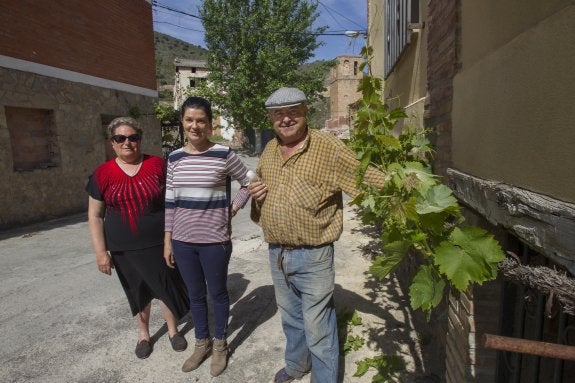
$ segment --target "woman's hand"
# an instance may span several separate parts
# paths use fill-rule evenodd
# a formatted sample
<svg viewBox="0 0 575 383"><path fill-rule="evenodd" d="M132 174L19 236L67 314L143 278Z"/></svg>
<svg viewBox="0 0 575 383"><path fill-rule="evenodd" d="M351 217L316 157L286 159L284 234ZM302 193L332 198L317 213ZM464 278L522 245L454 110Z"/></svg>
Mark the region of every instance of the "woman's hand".
<svg viewBox="0 0 575 383"><path fill-rule="evenodd" d="M171 268L175 268L175 261L173 253L171 244L171 240L167 241L165 239L164 244L164 258L167 266Z"/></svg>
<svg viewBox="0 0 575 383"><path fill-rule="evenodd" d="M266 197L267 193L268 190L266 185L260 181L254 181L249 184L248 189L250 195L257 203L261 205L264 201Z"/></svg>
<svg viewBox="0 0 575 383"><path fill-rule="evenodd" d="M97 266L98 266L99 271L105 274L110 275L111 275L111 271L114 267L112 260L110 256L107 251L103 251L105 252L100 252L96 253Z"/></svg>
<svg viewBox="0 0 575 383"><path fill-rule="evenodd" d="M231 212L231 216L233 217L237 214L240 209L240 207L239 207L234 203L233 202L230 208Z"/></svg>

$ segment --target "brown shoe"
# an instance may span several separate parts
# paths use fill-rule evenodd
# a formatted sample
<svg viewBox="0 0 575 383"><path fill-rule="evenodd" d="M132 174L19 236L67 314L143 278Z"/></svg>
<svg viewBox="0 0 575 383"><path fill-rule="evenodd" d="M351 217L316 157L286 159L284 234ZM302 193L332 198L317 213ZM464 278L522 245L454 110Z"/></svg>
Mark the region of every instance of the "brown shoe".
<svg viewBox="0 0 575 383"><path fill-rule="evenodd" d="M210 369L210 374L215 377L221 374L225 369L227 365L228 346L224 339L220 339L214 338L213 343L213 347L211 364Z"/></svg>
<svg viewBox="0 0 575 383"><path fill-rule="evenodd" d="M205 359L209 356L212 349L211 341L208 337L204 339L196 339L195 348L193 353L184 363L182 367L182 372L189 372L194 370L198 368Z"/></svg>

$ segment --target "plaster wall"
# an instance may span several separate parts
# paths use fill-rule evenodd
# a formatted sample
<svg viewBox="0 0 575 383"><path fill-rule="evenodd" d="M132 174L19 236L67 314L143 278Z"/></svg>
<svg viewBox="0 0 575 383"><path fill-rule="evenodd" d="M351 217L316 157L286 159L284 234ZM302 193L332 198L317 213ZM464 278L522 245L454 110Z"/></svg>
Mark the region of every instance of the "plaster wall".
<svg viewBox="0 0 575 383"><path fill-rule="evenodd" d="M385 41L384 18L384 0L368 0L367 8L368 12L368 45L373 48L374 53L371 59L370 67L372 76L373 76L383 79L384 73L384 61L383 56Z"/></svg>
<svg viewBox="0 0 575 383"><path fill-rule="evenodd" d="M423 128L423 120L424 100L426 95L427 65L427 30L424 26L422 29L417 29L411 32L410 42L391 74L383 81L385 102L392 107L404 107L409 117L407 122ZM384 73L384 50L385 46L384 11L384 2L380 0L370 0L368 4L368 16L371 21L369 32L369 44L373 47L372 74L383 79ZM426 2L420 0L420 10L421 20L425 20L427 9Z"/></svg>
<svg viewBox="0 0 575 383"><path fill-rule="evenodd" d="M161 137L159 124L154 115L153 108L155 97L70 81L17 70L0 67L0 230L82 211L87 208L87 197L84 188L88 175L106 159L106 147L111 145L106 135L106 121L115 117L128 115L131 108L137 106L141 115L138 119L144 131L143 151L147 153L161 155ZM12 143L6 119L5 106L46 109L53 112L57 160L57 166L29 171L15 171L13 166Z"/></svg>
<svg viewBox="0 0 575 383"><path fill-rule="evenodd" d="M504 1L489 0L480 2L463 1L461 7L461 67L454 79L452 150L453 168L481 178L506 183L569 202L575 201L575 154L573 150L575 110L571 104L575 90L575 73L572 66L575 61L575 6L571 0L529 1L529 7L522 1Z"/></svg>

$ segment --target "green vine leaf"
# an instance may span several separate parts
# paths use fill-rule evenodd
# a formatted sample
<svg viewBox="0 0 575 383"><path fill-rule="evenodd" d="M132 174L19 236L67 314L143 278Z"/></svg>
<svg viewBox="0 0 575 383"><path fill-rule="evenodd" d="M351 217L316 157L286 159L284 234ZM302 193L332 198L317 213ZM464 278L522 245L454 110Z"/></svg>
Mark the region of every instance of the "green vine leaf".
<svg viewBox="0 0 575 383"><path fill-rule="evenodd" d="M405 175L414 174L421 182L419 190L421 194L425 194L429 188L437 185L437 178L430 172L428 168L424 167L421 163L417 162L406 162L405 166L403 171Z"/></svg>
<svg viewBox="0 0 575 383"><path fill-rule="evenodd" d="M444 281L432 265L421 265L410 286L410 293L411 307L415 310L419 308L428 314L428 319L432 309L438 306L442 299L444 290L446 285Z"/></svg>
<svg viewBox="0 0 575 383"><path fill-rule="evenodd" d="M389 382L393 375L405 369L405 362L401 357L393 355L392 356L380 355L373 358L366 358L356 363L357 367L356 371L353 376L358 377L365 375L370 368L374 368L377 370L377 374L373 377L372 382L379 383Z"/></svg>
<svg viewBox="0 0 575 383"><path fill-rule="evenodd" d="M416 205L417 213L422 215L432 213L437 213L445 211L451 213L457 213L459 210L459 205L450 188L442 184L438 184L430 188L427 192L424 198L419 198Z"/></svg>
<svg viewBox="0 0 575 383"><path fill-rule="evenodd" d="M384 255L377 256L370 267L369 272L375 277L382 280L388 275L395 270L398 265L399 265L406 255L410 247L410 241L396 241L386 244L384 247Z"/></svg>
<svg viewBox="0 0 575 383"><path fill-rule="evenodd" d="M402 145L398 139L392 136L386 135L376 135L375 137L378 143L390 149L398 150L402 150Z"/></svg>
<svg viewBox="0 0 575 383"><path fill-rule="evenodd" d="M505 259L505 255L497 241L483 229L473 227L459 228L455 227L450 235L448 241L444 241L437 247L435 255L435 263L441 272L447 276L454 287L461 291L466 290L471 282L481 284L486 281L494 279L497 274L497 266L499 262Z"/></svg>
<svg viewBox="0 0 575 383"><path fill-rule="evenodd" d="M348 335L348 336L343 346L343 354L346 355L350 352L352 351L356 351L358 350L364 345L365 341L362 337L354 335Z"/></svg>

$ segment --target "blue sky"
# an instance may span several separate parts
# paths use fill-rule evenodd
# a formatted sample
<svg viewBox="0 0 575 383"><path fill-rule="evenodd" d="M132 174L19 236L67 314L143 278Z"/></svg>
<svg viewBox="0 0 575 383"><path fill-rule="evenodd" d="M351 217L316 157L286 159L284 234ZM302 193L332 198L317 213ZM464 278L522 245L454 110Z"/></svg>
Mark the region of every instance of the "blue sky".
<svg viewBox="0 0 575 383"><path fill-rule="evenodd" d="M367 0L320 0L318 8L319 16L315 24L319 26L323 25L328 26L327 33L343 33L348 30L365 31L367 23ZM195 45L205 47L203 28L201 22L198 18L177 13L154 5L153 10L154 30L177 38ZM337 55L351 54L359 54L364 42L361 38L354 39L343 35L336 35L332 36L319 36L318 40L326 44L314 51L315 57L309 61L334 59ZM157 0L152 3L164 6L193 15L199 15L198 8L203 0Z"/></svg>

